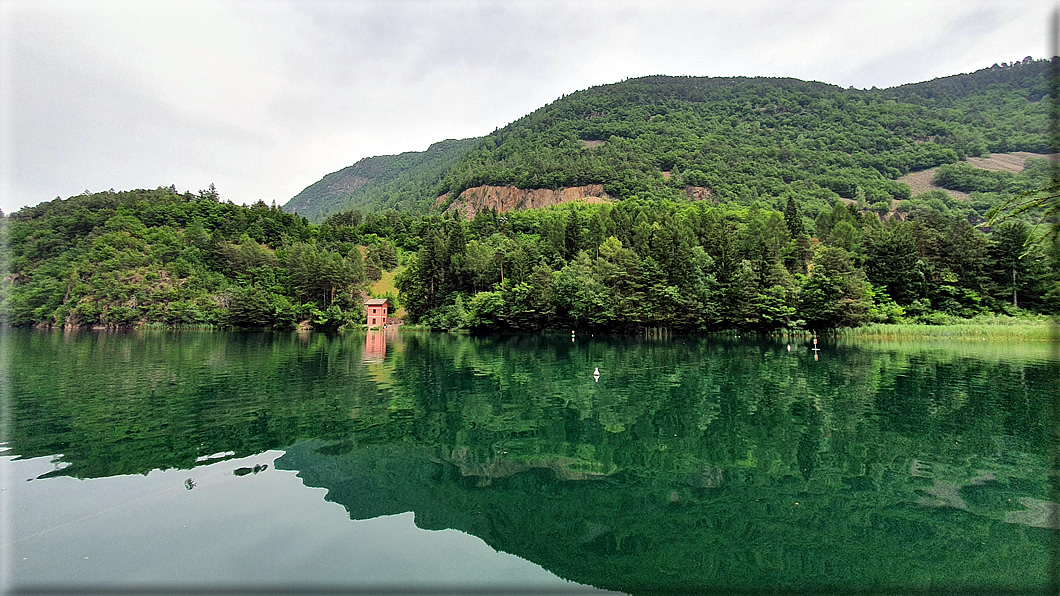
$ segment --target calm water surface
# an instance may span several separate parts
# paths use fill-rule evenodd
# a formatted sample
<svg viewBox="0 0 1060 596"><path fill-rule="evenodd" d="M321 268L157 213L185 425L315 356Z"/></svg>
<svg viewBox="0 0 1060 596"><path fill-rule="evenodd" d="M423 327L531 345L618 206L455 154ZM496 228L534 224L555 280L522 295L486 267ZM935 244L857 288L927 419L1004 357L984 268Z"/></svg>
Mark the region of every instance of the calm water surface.
<svg viewBox="0 0 1060 596"><path fill-rule="evenodd" d="M666 591L794 593L983 592L1049 593L1056 552L1058 505L1049 483L1058 366L1054 345L821 343L818 353L810 345L693 338L475 337L391 332L312 334L190 332L78 333L10 331L3 338L8 367L1 496L4 587L17 593L54 589L125 591L156 589L390 590L571 592L601 590L634 593Z"/></svg>

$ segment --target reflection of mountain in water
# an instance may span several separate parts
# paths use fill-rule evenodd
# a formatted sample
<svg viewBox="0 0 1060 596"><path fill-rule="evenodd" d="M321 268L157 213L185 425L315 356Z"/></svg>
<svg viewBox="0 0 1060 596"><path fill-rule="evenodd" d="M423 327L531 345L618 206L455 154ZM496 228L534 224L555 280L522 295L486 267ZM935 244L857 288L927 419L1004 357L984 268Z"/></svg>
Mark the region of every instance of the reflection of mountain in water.
<svg viewBox="0 0 1060 596"><path fill-rule="evenodd" d="M25 458L62 453L60 474L84 478L192 467L205 455L230 452L237 457L292 445L276 466L297 470L308 486L322 487L356 519L414 510L420 527L460 529L576 582L631 592L719 587L858 588L878 586L942 589L956 586L1039 589L1047 579L1050 498L1046 487L1049 405L1056 377L1054 365L1030 358L969 357L940 351L826 347L818 362L803 348L685 338L659 341L535 337L475 338L422 334L387 335L383 357L364 334L151 334L62 336L13 333L12 451Z"/></svg>
<svg viewBox="0 0 1060 596"><path fill-rule="evenodd" d="M683 348L638 345L581 361L578 349L525 338L499 344L498 352L470 349L475 343L459 343L456 356L442 343L415 340L397 370L388 423L358 431L341 443L308 442L292 446L277 465L298 471L306 485L328 489L328 499L344 505L354 520L413 510L422 529L453 528L478 536L495 548L526 558L572 581L620 591L787 588L792 589L860 589L869 586L945 589L1044 587L1048 565L1048 531L1019 523L1023 497L1045 494L1043 428L1024 417L1029 411L1007 409L1005 385L1019 378L1034 388L1048 373L1043 370L1011 370L963 360L909 362L899 358L852 353L810 370L793 359L778 360L773 350L748 347L714 349L684 362ZM599 361L609 373L601 387L573 373ZM403 417L394 417L395 399L412 407ZM520 342L538 344L526 353L513 348ZM1008 444L990 444L999 433Z"/></svg>
<svg viewBox="0 0 1060 596"><path fill-rule="evenodd" d="M321 442L305 442L291 447L276 466L297 471L307 486L327 488L327 499L345 506L353 520L413 511L418 527L431 530L456 529L479 537L494 548L521 556L567 579L607 589L625 591L788 588L932 587L940 591L965 587L1024 588L1035 576L1043 587L1048 563L1048 531L1005 523L986 506L973 513L917 505L918 490L928 486L896 470L875 479L860 477L839 478L835 485L806 482L796 475L770 479L750 470L703 469L700 474L645 476L621 472L602 478L565 479L561 467L526 467L514 472L500 462L492 467L500 476L478 475L450 452L408 444L369 445L334 454ZM1020 488L993 486L995 500Z"/></svg>

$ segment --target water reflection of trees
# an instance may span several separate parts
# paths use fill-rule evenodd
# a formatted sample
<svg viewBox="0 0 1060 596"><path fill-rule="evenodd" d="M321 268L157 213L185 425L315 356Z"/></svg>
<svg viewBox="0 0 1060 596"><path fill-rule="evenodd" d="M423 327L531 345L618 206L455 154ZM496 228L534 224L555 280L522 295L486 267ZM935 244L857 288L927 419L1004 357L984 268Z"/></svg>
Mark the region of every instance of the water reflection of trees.
<svg viewBox="0 0 1060 596"><path fill-rule="evenodd" d="M1050 387L1056 365L1035 359L990 360L951 352L830 346L818 362L807 351L773 344L682 338L646 342L628 338L476 337L407 333L387 340L387 353L366 362L364 334L57 334L16 332L13 337L12 449L23 457L60 454L69 465L55 473L87 477L146 472L156 468L191 468L202 455L231 451L238 457L276 448L289 448L277 465L299 470L307 485L328 487L328 498L344 504L355 518L414 510L421 528L456 527L573 579L623 590L675 587L668 576L690 582L684 586L788 584L797 568L808 586L847 585L868 573L885 583L944 577L973 586L999 585L1019 559L1028 572L1012 581L1031 582L1045 565L1044 532L1025 511L1045 510Z"/></svg>
<svg viewBox="0 0 1060 596"><path fill-rule="evenodd" d="M141 472L157 467L191 467L201 455L230 450L240 456L313 438L362 444L402 440L446 451L470 472L547 467L568 475L696 473L703 469L740 470L770 476L871 475L873 469L927 454L944 462L1017 453L1046 455L1049 385L1054 365L1032 359L994 362L939 352L843 348L814 363L803 349L790 352L775 344L680 338L655 342L621 338L592 338L571 344L564 337L522 336L480 338L434 334L403 334L390 339L389 354L365 360L365 335L190 333L97 334L17 333L13 385L14 443L26 455L66 454L67 473L83 475ZM603 373L598 383L591 376L596 367Z"/></svg>
<svg viewBox="0 0 1060 596"><path fill-rule="evenodd" d="M749 470L774 476L805 475L811 466L857 476L912 449L958 461L972 454L991 455L997 451L988 436L1013 437L1022 452L1046 454L1046 367L1002 362L988 366L974 360L852 350L808 366L806 360L767 344L655 343L600 344L581 347L541 338L479 339L433 337L411 341L392 390L412 396L415 440L457 447L465 460L468 450L479 449L478 461L527 457L527 442L540 454L579 458L592 450L598 464L648 474L703 466ZM606 372L598 385L588 375L595 366ZM445 377L444 387L431 380ZM497 444L510 447L496 454Z"/></svg>
<svg viewBox="0 0 1060 596"><path fill-rule="evenodd" d="M330 499L345 505L354 519L412 510L421 528L459 528L575 581L626 591L780 587L799 589L932 586L936 589L1036 587L1044 585L1048 564L1047 534L1032 524L1016 525L1031 495L1046 495L1047 364L1026 362L991 363L941 354L848 350L813 363L770 344L604 342L583 346L542 338L470 338L430 336L410 339L391 388L411 404L402 443L360 434L361 447L338 457L322 457L316 443L294 446L280 463L298 471L308 485L327 487ZM598 384L588 377L597 366L605 374Z"/></svg>

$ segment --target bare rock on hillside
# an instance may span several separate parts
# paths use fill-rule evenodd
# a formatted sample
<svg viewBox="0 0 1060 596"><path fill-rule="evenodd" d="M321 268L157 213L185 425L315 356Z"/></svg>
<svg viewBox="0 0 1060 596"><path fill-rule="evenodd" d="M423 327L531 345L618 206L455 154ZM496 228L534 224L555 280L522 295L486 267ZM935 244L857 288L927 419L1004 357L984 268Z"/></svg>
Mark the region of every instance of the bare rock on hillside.
<svg viewBox="0 0 1060 596"><path fill-rule="evenodd" d="M611 200L600 184L557 189L521 189L514 186L480 186L464 190L446 211L460 210L469 219L482 209L493 208L497 213L543 207L578 200L595 203L600 203Z"/></svg>

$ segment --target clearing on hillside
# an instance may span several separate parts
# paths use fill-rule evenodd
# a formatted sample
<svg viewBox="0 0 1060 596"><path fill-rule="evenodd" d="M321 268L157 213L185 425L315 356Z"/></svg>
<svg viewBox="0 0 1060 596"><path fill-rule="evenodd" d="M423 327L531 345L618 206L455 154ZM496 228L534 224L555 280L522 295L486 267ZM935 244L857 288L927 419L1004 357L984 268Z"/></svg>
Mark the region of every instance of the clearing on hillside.
<svg viewBox="0 0 1060 596"><path fill-rule="evenodd" d="M1011 153L995 153L986 158L968 158L967 162L977 168L992 171L1005 171L1017 173L1023 170L1028 158L1045 158L1049 155L1026 152L1013 152ZM910 188L912 197L931 190L942 190L957 200L964 200L970 198L967 193L943 188L932 184L937 168L932 168L911 173L899 178L897 182L907 184Z"/></svg>
<svg viewBox="0 0 1060 596"><path fill-rule="evenodd" d="M1005 171L1016 173L1022 171L1028 158L1038 158L1049 157L1048 155L1025 152L1013 152L1011 153L995 153L986 158L967 158L968 163L978 168L991 171Z"/></svg>
<svg viewBox="0 0 1060 596"><path fill-rule="evenodd" d="M936 173L936 168L910 173L896 180L897 182L906 184L910 187L911 195L915 197L919 194L933 190L940 190L948 194L955 199L964 200L969 198L969 194L959 191L946 189L932 183Z"/></svg>

